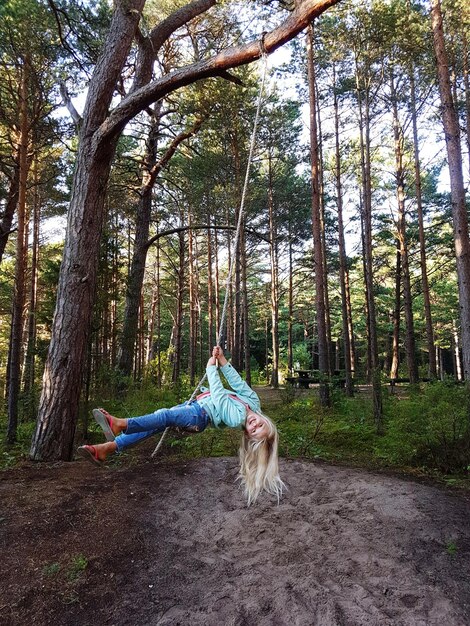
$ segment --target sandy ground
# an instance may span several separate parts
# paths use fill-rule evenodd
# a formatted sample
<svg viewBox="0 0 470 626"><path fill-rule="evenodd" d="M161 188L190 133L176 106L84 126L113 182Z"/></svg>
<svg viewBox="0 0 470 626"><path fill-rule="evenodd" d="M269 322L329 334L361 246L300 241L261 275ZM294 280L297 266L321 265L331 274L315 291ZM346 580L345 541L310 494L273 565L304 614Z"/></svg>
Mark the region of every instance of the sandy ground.
<svg viewBox="0 0 470 626"><path fill-rule="evenodd" d="M45 466L30 465L0 473L0 524L1 576L0 623L7 625L100 625L329 626L432 626L464 626L470 623L470 521L468 496L427 484L348 468L297 461L281 461L282 474L290 489L279 506L268 498L248 509L234 480L237 472L236 458L205 459L188 462L150 461L142 455L129 467L97 468L83 461Z"/></svg>

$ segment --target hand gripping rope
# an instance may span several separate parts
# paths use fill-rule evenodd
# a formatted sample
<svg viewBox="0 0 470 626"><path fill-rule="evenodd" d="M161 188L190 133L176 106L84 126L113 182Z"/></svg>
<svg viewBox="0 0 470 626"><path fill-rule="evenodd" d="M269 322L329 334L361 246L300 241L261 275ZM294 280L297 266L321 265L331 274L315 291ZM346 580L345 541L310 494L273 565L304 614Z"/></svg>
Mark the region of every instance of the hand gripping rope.
<svg viewBox="0 0 470 626"><path fill-rule="evenodd" d="M260 112L267 72L268 62L267 64L268 56L264 44L264 32L260 41L261 58L263 63L263 70L257 102L256 113L251 136L250 147L245 177L238 218L236 233L234 238L230 265L227 277L225 295L217 338L217 345L220 345L226 318L230 285L232 281L235 265L236 257L235 257L238 244L243 216L251 166L253 155ZM158 443L151 456L153 458L159 450L170 427L167 427L163 433ZM194 399L199 389L207 377L205 373L194 390L188 402L191 403Z"/></svg>

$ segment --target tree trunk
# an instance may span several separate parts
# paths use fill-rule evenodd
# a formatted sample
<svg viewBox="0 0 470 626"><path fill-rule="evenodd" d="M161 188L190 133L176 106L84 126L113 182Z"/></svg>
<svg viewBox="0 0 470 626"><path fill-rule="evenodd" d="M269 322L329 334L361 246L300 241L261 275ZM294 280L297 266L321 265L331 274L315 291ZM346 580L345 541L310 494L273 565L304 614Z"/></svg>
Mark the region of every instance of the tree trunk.
<svg viewBox="0 0 470 626"><path fill-rule="evenodd" d="M215 318L216 338L217 342L221 342L222 338L223 329L220 328L220 291L219 268L219 251L217 229L214 232L214 246L215 268L215 283L214 288L215 294Z"/></svg>
<svg viewBox="0 0 470 626"><path fill-rule="evenodd" d="M251 385L251 356L249 336L249 307L247 281L247 261L246 246L245 223L244 218L241 225L240 242L241 283L242 298L243 344L243 352L245 379L248 385Z"/></svg>
<svg viewBox="0 0 470 626"><path fill-rule="evenodd" d="M19 155L18 152L13 156L13 168L7 198L5 204L5 209L0 224L0 264L1 264L5 248L7 244L9 236L11 232L14 214L18 204L20 173Z"/></svg>
<svg viewBox="0 0 470 626"><path fill-rule="evenodd" d="M189 366L189 373L191 386L195 386L197 343L197 312L196 289L196 283L197 279L194 234L191 229L192 221L192 209L189 207L188 223L189 227L188 236L188 261L189 283L189 352L188 356Z"/></svg>
<svg viewBox="0 0 470 626"><path fill-rule="evenodd" d="M342 326L344 353L345 379L345 391L347 396L352 397L354 392L353 389L353 381L351 364L352 360L349 323L348 306L348 295L347 291L348 279L348 274L346 250L344 230L343 215L342 183L341 178L341 163L339 133L339 111L336 84L335 67L333 63L335 131L335 166L336 198L338 217L339 270L341 294Z"/></svg>
<svg viewBox="0 0 470 626"><path fill-rule="evenodd" d="M320 399L322 406L328 406L330 403L328 379L329 371L329 350L326 323L325 298L325 287L321 223L321 211L319 181L319 170L316 113L315 77L313 43L313 25L309 25L307 40L307 58L309 93L310 119L310 144L311 166L312 200L312 218L314 253L315 275L315 298L318 339L319 367L321 377L320 388Z"/></svg>
<svg viewBox="0 0 470 626"><path fill-rule="evenodd" d="M462 36L463 58L463 73L465 93L466 133L467 148L469 163L469 174L470 172L470 89L469 66L469 51L466 33L464 32Z"/></svg>
<svg viewBox="0 0 470 626"><path fill-rule="evenodd" d="M207 233L207 264L208 268L207 270L208 280L207 284L208 332L208 345L210 350L215 344L214 308L214 290L213 267L212 233L210 226L211 221L210 212L208 209L207 218L207 222L209 226Z"/></svg>
<svg viewBox="0 0 470 626"><path fill-rule="evenodd" d="M129 0L125 3L117 3L105 46L90 83L80 134L80 144L76 162L72 194L68 216L68 222L49 352L45 367L37 427L30 452L32 460L70 460L73 452L73 441L78 417L79 403L95 293L97 268L104 204L111 163L117 142L117 132L106 142L97 141L96 134L107 116L114 90L130 48L145 0Z"/></svg>
<svg viewBox="0 0 470 626"><path fill-rule="evenodd" d="M146 153L143 166L144 170L140 195L136 210L135 235L131 266L127 281L126 300L121 343L118 358L118 371L124 376L131 376L137 331L139 302L144 279L147 253L146 244L149 238L152 203L152 196L154 181L150 185L150 172L156 163L160 121L160 104L152 117L148 138L146 144Z"/></svg>
<svg viewBox="0 0 470 626"><path fill-rule="evenodd" d="M27 260L27 250L28 234L26 226L26 202L28 171L31 164L28 157L29 139L29 125L27 104L28 96L30 61L27 55L23 62L23 69L20 90L20 126L18 142L19 166L19 187L17 213L17 233L15 279L12 312L12 322L10 340L11 344L9 352L10 362L8 388L8 410L7 443L12 444L16 441L18 418L18 404L21 381L21 358L23 343L23 332L24 310L26 297L25 288L25 279Z"/></svg>
<svg viewBox="0 0 470 626"><path fill-rule="evenodd" d="M391 313L391 319L393 328L392 335L390 377L392 379L396 379L398 375L399 361L400 324L401 312L401 269L402 265L401 263L400 244L398 240L396 242L397 247L396 258L395 281L395 303L393 311Z"/></svg>
<svg viewBox="0 0 470 626"><path fill-rule="evenodd" d="M179 263L177 283L177 301L175 319L174 348L173 357L173 369L172 380L174 383L178 381L180 376L181 368L182 337L183 331L183 308L184 294L185 272L185 241L184 234L182 231L179 235Z"/></svg>
<svg viewBox="0 0 470 626"><path fill-rule="evenodd" d="M327 256L326 237L325 214L324 189L323 154L323 139L321 123L320 104L318 86L315 80L314 89L315 87L315 101L317 125L318 167L318 186L319 192L320 214L321 243L322 249L323 275L323 290L325 301L325 325L328 349L327 353L328 359L328 375L332 374L334 358L333 353L333 345L331 331L331 318L329 297L328 284Z"/></svg>
<svg viewBox="0 0 470 626"><path fill-rule="evenodd" d="M374 419L377 433L381 434L383 430L382 395L379 364L374 287L372 250L372 198L370 152L370 116L369 89L367 85L364 89L360 84L358 68L356 74L359 114L361 165L363 196L363 232L364 262L369 345L370 369L372 383Z"/></svg>
<svg viewBox="0 0 470 626"><path fill-rule="evenodd" d="M39 231L41 208L41 201L38 184L37 159L34 162L34 180L33 221L33 230L30 291L29 296L29 307L27 327L27 345L24 364L23 387L24 392L29 398L28 414L32 419L36 416L36 407L34 401L35 366L36 344L36 318L37 296L38 267L39 245Z"/></svg>
<svg viewBox="0 0 470 626"><path fill-rule="evenodd" d="M450 175L453 222L459 292L459 298L464 379L470 381L470 245L463 176L459 123L454 103L452 99L448 65L444 39L441 5L439 0L432 0L431 18L434 41L434 49L436 55L442 117L445 135Z"/></svg>
<svg viewBox="0 0 470 626"><path fill-rule="evenodd" d="M279 311L278 307L279 303L278 284L278 266L276 240L277 234L276 221L274 213L273 183L272 164L272 156L269 152L268 159L268 203L269 231L270 245L269 243L270 257L271 281L270 295L271 321L272 366L270 383L273 388L278 388L279 384Z"/></svg>
<svg viewBox="0 0 470 626"><path fill-rule="evenodd" d="M411 384L417 384L419 380L416 356L414 326L410 274L409 270L408 247L406 229L405 204L405 173L403 163L403 143L404 139L398 116L398 110L393 71L391 75L390 86L392 103L395 156L395 171L398 212L397 228L402 270L403 285L404 307L406 330L406 337L405 341L408 372Z"/></svg>
<svg viewBox="0 0 470 626"><path fill-rule="evenodd" d="M291 224L289 221L289 253L289 266L288 289L288 315L287 336L288 368L288 372L291 377L293 374L293 250L291 228Z"/></svg>
<svg viewBox="0 0 470 626"><path fill-rule="evenodd" d="M410 71L411 113L412 117L413 135L414 161L415 183L419 237L421 277L423 294L426 329L426 336L429 360L428 363L428 369L429 377L433 379L437 378L436 363L436 356L434 340L434 332L432 319L429 284L427 272L426 245L424 226L422 199L421 170L420 165L419 145L417 121L416 92L413 67Z"/></svg>
<svg viewBox="0 0 470 626"><path fill-rule="evenodd" d="M234 251L235 258L234 259L233 293L232 342L232 363L236 370L242 370L242 338L243 334L242 327L241 300L241 237L239 237L237 247ZM238 119L234 123L233 132L231 136L231 145L234 164L234 186L235 196L234 201L237 208L234 218L234 223L238 225L242 193L241 172L240 147L240 137L238 131Z"/></svg>

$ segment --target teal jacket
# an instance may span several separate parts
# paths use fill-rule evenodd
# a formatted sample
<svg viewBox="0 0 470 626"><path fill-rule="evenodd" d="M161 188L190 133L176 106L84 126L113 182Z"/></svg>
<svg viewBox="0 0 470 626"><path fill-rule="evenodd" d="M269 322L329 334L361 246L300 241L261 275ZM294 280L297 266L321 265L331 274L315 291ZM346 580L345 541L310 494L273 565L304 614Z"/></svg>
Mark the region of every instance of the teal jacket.
<svg viewBox="0 0 470 626"><path fill-rule="evenodd" d="M213 425L219 428L227 427L242 427L246 420L246 404L254 411L260 410L260 401L258 396L241 377L232 364L228 363L220 368L233 391L225 388L220 378L218 368L214 366L208 366L206 370L210 392L198 397L197 401L207 412ZM230 397L236 395L239 399Z"/></svg>

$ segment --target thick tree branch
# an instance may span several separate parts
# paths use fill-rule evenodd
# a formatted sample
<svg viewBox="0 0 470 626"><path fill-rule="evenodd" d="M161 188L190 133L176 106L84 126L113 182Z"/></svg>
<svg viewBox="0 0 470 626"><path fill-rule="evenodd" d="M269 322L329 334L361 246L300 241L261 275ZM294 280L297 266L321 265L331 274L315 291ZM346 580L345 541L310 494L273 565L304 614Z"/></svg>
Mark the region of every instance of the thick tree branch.
<svg viewBox="0 0 470 626"><path fill-rule="evenodd" d="M163 20L153 28L147 37L144 37L141 31L138 31L139 56L137 60L136 75L131 92L132 92L149 83L152 77L153 65L159 50L165 41L179 28L191 20L209 9L216 4L216 0L194 0L174 12L167 18Z"/></svg>
<svg viewBox="0 0 470 626"><path fill-rule="evenodd" d="M225 49L211 58L198 62L176 70L159 79L147 84L132 92L112 111L97 131L95 135L95 146L97 150L103 142L120 133L128 122L140 112L155 101L182 87L193 83L201 79L217 76L225 70L247 64L260 58L261 54L260 41L250 43ZM282 24L264 36L264 46L268 55L293 38L307 26L312 20L341 0L303 0Z"/></svg>

